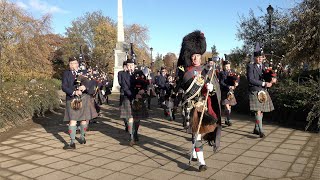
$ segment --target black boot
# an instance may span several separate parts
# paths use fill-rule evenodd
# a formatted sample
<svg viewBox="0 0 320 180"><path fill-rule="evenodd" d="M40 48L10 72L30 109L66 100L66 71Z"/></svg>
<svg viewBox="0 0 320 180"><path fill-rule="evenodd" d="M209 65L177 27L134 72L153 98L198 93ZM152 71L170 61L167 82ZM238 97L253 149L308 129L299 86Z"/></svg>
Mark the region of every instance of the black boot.
<svg viewBox="0 0 320 180"><path fill-rule="evenodd" d="M76 149L75 143L71 143L69 144L64 146L63 149L65 150Z"/></svg>
<svg viewBox="0 0 320 180"><path fill-rule="evenodd" d="M260 135L259 131L255 129L254 128L253 134Z"/></svg>
<svg viewBox="0 0 320 180"><path fill-rule="evenodd" d="M226 123L225 124L228 126L232 126L232 122L228 120L224 122Z"/></svg>
<svg viewBox="0 0 320 180"><path fill-rule="evenodd" d="M265 136L266 135L262 132L260 132L259 135L260 138L264 138Z"/></svg>
<svg viewBox="0 0 320 180"><path fill-rule="evenodd" d="M199 172L206 171L207 170L207 166L205 165L200 165L199 168Z"/></svg>
<svg viewBox="0 0 320 180"><path fill-rule="evenodd" d="M79 143L82 144L86 144L86 139L84 138L80 138Z"/></svg>

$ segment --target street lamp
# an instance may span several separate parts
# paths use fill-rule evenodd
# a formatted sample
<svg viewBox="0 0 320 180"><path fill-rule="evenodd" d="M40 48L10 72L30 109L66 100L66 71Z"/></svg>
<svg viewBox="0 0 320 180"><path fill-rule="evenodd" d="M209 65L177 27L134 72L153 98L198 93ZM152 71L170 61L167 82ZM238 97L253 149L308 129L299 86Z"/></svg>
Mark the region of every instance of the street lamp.
<svg viewBox="0 0 320 180"><path fill-rule="evenodd" d="M271 34L271 29L272 21L272 17L274 10L274 9L270 4L267 8L267 12L269 16L269 23L268 21L269 28L269 32L270 46L270 51L272 49L272 45Z"/></svg>
<svg viewBox="0 0 320 180"><path fill-rule="evenodd" d="M175 68L175 63L173 62L172 70L171 75L174 74L175 70L174 66Z"/></svg>
<svg viewBox="0 0 320 180"><path fill-rule="evenodd" d="M153 49L154 48L150 47L151 55L151 68L153 71L153 65L154 63L152 57L152 53Z"/></svg>

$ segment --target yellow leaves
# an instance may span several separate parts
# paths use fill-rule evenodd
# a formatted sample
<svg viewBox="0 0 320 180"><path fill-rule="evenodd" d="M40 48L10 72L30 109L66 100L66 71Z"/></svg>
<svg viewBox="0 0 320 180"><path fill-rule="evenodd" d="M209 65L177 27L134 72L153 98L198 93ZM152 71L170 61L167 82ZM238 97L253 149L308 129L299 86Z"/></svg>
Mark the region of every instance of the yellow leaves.
<svg viewBox="0 0 320 180"><path fill-rule="evenodd" d="M48 42L49 38L42 35L50 31L50 17L45 17L39 20L34 18L26 13L24 10L20 9L13 3L4 0L0 2L0 8L4 13L0 13L0 24L4 26L0 26L0 37L5 37L5 40L1 41L2 50L2 54L0 67L2 68L2 73L5 80L14 80L21 79L49 77L54 73L49 59L51 53L53 49Z"/></svg>

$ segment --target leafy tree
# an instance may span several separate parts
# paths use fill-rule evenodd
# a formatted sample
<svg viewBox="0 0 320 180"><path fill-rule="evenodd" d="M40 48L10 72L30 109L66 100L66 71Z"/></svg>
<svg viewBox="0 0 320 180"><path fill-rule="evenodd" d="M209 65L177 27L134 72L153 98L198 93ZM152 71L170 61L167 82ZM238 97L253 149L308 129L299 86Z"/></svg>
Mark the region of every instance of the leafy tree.
<svg viewBox="0 0 320 180"><path fill-rule="evenodd" d="M50 45L53 40L48 36L46 34L50 33L51 16L46 15L39 19L35 19L15 4L11 3L6 0L2 0L0 3L0 31L1 59L0 63L1 69L1 74L4 80L30 79L35 78L48 78L52 76L53 70L50 60L51 53L54 51L54 47Z"/></svg>
<svg viewBox="0 0 320 180"><path fill-rule="evenodd" d="M320 34L320 24L319 26L320 18L320 4L318 0L303 0L300 4L291 10L290 15L291 15L290 20L289 31L287 35L288 52L286 53L287 58L301 62L301 61L316 65L319 61L320 53L320 42L319 44L320 37L319 32ZM292 65L296 65L299 63L292 63Z"/></svg>
<svg viewBox="0 0 320 180"><path fill-rule="evenodd" d="M163 61L164 65L168 71L168 72L172 71L170 72L174 71L177 64L177 60L178 60L177 56L173 53L169 53L171 52L168 53L164 56Z"/></svg>
<svg viewBox="0 0 320 180"><path fill-rule="evenodd" d="M66 29L67 42L63 48L64 52L64 58L68 60L68 57L76 55L80 53L80 46L84 47L83 48L83 54L87 57L86 59L90 66L98 66L103 70L112 70L114 61L113 60L113 49L115 45L116 39L116 26L114 22L111 18L104 16L101 11L96 11L91 13L87 12L84 16L79 17L72 21L71 26Z"/></svg>
<svg viewBox="0 0 320 180"><path fill-rule="evenodd" d="M257 42L262 44L264 52L270 55L272 50L275 54L280 56L286 53L286 45L285 36L288 31L288 18L287 14L279 12L276 8L272 16L271 28L271 32L270 32L268 24L269 19L269 15L267 14L257 17L255 15L252 9L249 12L249 17L241 16L240 19L237 36L239 40L243 40L244 44L243 50L248 54L252 54L254 49Z"/></svg>
<svg viewBox="0 0 320 180"><path fill-rule="evenodd" d="M131 25L127 25L125 28L125 40L128 42L133 43L134 47L134 51L136 56L137 62L142 65L144 60L145 65L151 64L150 54L150 50L147 44L147 43L149 40L149 31L147 27L139 25L140 24L133 24Z"/></svg>
<svg viewBox="0 0 320 180"><path fill-rule="evenodd" d="M114 59L113 50L114 46L116 43L116 30L111 24L106 22L102 22L96 27L95 32L94 40L96 45L94 49L93 50L93 60L94 64L98 65L99 67L108 72L112 72L113 71L114 63Z"/></svg>
<svg viewBox="0 0 320 180"><path fill-rule="evenodd" d="M270 59L271 50L276 57L276 63L280 62L283 64L288 64L292 67L299 68L300 62L302 61L316 68L320 56L319 37L320 28L319 24L320 20L319 2L316 0L303 0L303 1L290 10L285 10L281 12L276 8L272 16L271 29L271 34L269 31L268 22L269 15L266 14L258 17L254 15L253 11L251 9L248 17L241 16L240 19L237 36L239 40L244 40L244 45L243 49L247 54L251 54L254 48L255 43L258 42L262 43L264 47L264 51L267 55L267 58ZM283 54L286 58L281 58Z"/></svg>

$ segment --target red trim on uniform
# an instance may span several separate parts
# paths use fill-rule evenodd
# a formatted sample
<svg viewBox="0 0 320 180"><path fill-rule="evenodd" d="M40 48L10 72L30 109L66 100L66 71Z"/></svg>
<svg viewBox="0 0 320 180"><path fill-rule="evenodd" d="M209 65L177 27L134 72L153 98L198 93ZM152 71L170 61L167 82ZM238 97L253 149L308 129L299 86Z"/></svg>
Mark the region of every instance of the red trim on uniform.
<svg viewBox="0 0 320 180"><path fill-rule="evenodd" d="M208 107L206 108L208 108L208 112L214 119L218 119L217 115L214 110L211 104L211 100L210 96L207 100Z"/></svg>
<svg viewBox="0 0 320 180"><path fill-rule="evenodd" d="M200 152L202 150L199 148L195 148L196 153L197 152Z"/></svg>
<svg viewBox="0 0 320 180"><path fill-rule="evenodd" d="M87 128L84 128L84 131L87 131Z"/></svg>
<svg viewBox="0 0 320 180"><path fill-rule="evenodd" d="M256 124L259 124L260 122L260 120L256 120Z"/></svg>
<svg viewBox="0 0 320 180"><path fill-rule="evenodd" d="M194 66L190 66L186 68L187 70L188 71L192 69L193 67Z"/></svg>
<svg viewBox="0 0 320 180"><path fill-rule="evenodd" d="M68 130L68 133L71 134L72 132L72 130Z"/></svg>

